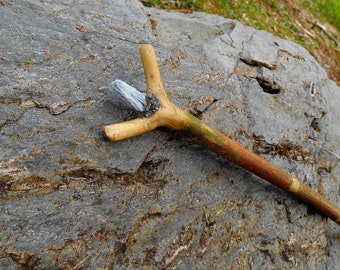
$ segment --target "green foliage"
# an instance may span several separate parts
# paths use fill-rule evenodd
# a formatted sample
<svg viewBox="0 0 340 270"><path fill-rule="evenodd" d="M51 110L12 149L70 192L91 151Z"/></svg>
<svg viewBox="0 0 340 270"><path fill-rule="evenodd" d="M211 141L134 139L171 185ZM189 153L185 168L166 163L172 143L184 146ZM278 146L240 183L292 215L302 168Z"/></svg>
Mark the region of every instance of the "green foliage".
<svg viewBox="0 0 340 270"><path fill-rule="evenodd" d="M285 37L288 33L297 28L289 13L284 1L276 0L204 0L140 0L145 5L151 7L156 7L166 9L170 9L206 11L211 13L215 13L230 18L240 20L249 25L257 28L274 31L278 31L278 35ZM340 31L340 0L299 0L295 2L299 3L310 10L314 15L320 14Z"/></svg>
<svg viewBox="0 0 340 270"><path fill-rule="evenodd" d="M340 31L340 1L338 0L312 0L317 11L330 23ZM305 3L306 5L306 1L304 1Z"/></svg>
<svg viewBox="0 0 340 270"><path fill-rule="evenodd" d="M246 24L254 27L258 29L268 30L275 33L282 37L286 37L289 31L290 33L292 28L296 28L294 21L291 18L287 9L276 0L264 1L266 0L246 0L232 1L216 0L212 2L214 2L216 6L220 11L219 14L229 18L231 18L243 21ZM281 15L279 17L274 14Z"/></svg>
<svg viewBox="0 0 340 270"><path fill-rule="evenodd" d="M294 1L280 0L178 0L139 0L145 5L170 10L177 10L185 12L200 11L216 14L229 18L238 20L249 26L270 32L282 38L291 40L303 46L319 59L323 59L325 67L330 77L340 84L340 75L339 60L340 62L339 37L332 31L322 31L317 27L313 27L313 23L319 23L322 27L327 20L333 26L340 31L340 0L298 0Z"/></svg>
<svg viewBox="0 0 340 270"><path fill-rule="evenodd" d="M257 28L274 32L278 35L285 38L289 37L294 40L288 33L290 33L292 28L296 28L296 25L289 15L289 13L285 6L281 4L279 0L215 0L189 0L185 1L169 0L140 0L144 5L167 9L188 9L200 11L204 11L221 15L225 17L240 20L246 24ZM272 15L276 13L281 15L278 17Z"/></svg>

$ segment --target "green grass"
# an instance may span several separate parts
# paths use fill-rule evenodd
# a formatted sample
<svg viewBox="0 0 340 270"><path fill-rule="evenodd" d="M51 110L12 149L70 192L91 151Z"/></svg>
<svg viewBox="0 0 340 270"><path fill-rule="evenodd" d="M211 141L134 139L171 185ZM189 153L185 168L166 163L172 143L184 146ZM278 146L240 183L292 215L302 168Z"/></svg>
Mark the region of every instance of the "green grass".
<svg viewBox="0 0 340 270"><path fill-rule="evenodd" d="M287 8L283 5L281 5L279 1L273 0L265 1L267 0L254 0L226 1L216 0L212 2L214 2L216 6L220 11L217 13L228 18L236 19L241 21L250 26L254 27L258 29L267 30L275 33L280 36L285 38L290 37L290 33L298 28L292 19ZM296 36L290 39L296 40ZM278 18L277 14L281 14ZM233 4L234 1L237 4Z"/></svg>
<svg viewBox="0 0 340 270"><path fill-rule="evenodd" d="M202 10L202 8L207 1L208 0L189 0L185 1L177 0L139 0L145 5L151 7L156 7L166 9L189 9Z"/></svg>
<svg viewBox="0 0 340 270"><path fill-rule="evenodd" d="M171 9L204 11L221 15L230 18L240 20L249 25L260 29L269 30L283 37L288 33L297 28L294 21L293 21L286 4L281 0L237 0L188 0L184 1L178 0L140 0L144 5L166 9ZM317 16L321 15L323 17L340 31L340 0L297 0L296 3L308 8L311 13ZM279 16L280 20L276 20Z"/></svg>
<svg viewBox="0 0 340 270"><path fill-rule="evenodd" d="M139 0L145 5L170 10L175 10L184 12L199 11L220 15L225 17L238 20L246 25L273 33L275 35L285 39L291 40L303 46L312 53L314 57L321 61L329 76L340 85L340 47L339 43L340 19L340 0L244 0L144 0ZM334 26L335 31L329 28L323 28L323 26L327 26L327 22ZM323 32L316 25L322 26ZM337 29L338 33L335 33Z"/></svg>
<svg viewBox="0 0 340 270"><path fill-rule="evenodd" d="M311 12L315 13L315 11L318 13L326 20L336 28L340 31L340 1L338 0L316 0L308 1L304 0L304 5L308 7L308 5ZM310 2L312 2L312 6L315 10L316 11L311 10L310 5L311 7Z"/></svg>
<svg viewBox="0 0 340 270"><path fill-rule="evenodd" d="M301 43L299 39L298 35L292 35L292 28L294 32L297 28L296 23L292 20L288 10L284 5L280 4L280 0L237 0L239 1L231 0L228 1L224 0L189 0L185 1L167 0L142 0L143 5L155 7L172 10L176 9L183 10L187 9L188 10L205 11L211 13L221 15L227 18L235 19L239 20L248 25L256 28L269 31L283 38L288 38L296 42ZM273 16L273 14L281 14L278 16Z"/></svg>

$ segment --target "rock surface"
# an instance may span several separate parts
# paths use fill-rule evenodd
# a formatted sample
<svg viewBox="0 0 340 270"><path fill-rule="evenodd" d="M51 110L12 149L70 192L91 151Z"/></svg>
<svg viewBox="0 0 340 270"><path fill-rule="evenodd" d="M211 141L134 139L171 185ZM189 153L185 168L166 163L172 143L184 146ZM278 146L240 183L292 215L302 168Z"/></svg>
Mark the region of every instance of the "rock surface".
<svg viewBox="0 0 340 270"><path fill-rule="evenodd" d="M340 269L340 228L293 197L171 131L162 129L128 140L114 143L106 142L101 133L103 125L130 119L132 114L108 98L107 87L110 81L119 78L142 90L146 86L139 56L139 43L153 43L158 58L165 88L174 103L192 112L202 119L301 180L340 206L340 161L340 90L310 54L300 46L267 33L244 26L239 22L201 13L185 14L171 13L143 7L138 1L69 1L4 0L0 2L0 171L1 205L0 222L1 228L0 269L32 268L42 269L260 269Z"/></svg>

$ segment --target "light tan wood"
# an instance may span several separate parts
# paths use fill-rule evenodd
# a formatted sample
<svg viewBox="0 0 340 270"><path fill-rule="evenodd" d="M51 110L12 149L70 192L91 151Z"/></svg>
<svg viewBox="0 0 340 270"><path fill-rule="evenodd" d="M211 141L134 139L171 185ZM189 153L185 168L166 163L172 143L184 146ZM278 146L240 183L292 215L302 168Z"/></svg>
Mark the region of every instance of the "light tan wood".
<svg viewBox="0 0 340 270"><path fill-rule="evenodd" d="M289 174L281 170L244 147L217 130L207 125L187 112L174 105L168 98L164 90L155 53L151 45L141 45L140 52L147 84L147 91L153 94L158 98L160 105L159 109L151 116L147 118L139 118L129 121L106 126L103 129L104 136L111 141L122 140L148 132L160 126L164 126L176 130L180 131L192 139L247 170L288 192L310 205L336 222L340 225L340 209L335 205Z"/></svg>

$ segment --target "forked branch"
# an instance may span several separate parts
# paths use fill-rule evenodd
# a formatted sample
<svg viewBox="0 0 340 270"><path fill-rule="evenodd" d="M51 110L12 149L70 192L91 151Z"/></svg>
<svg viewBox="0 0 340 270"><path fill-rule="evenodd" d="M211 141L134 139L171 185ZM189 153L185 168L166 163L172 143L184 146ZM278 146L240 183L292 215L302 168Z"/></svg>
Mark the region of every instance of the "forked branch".
<svg viewBox="0 0 340 270"><path fill-rule="evenodd" d="M182 132L188 137L226 158L232 162L290 193L316 209L340 225L340 209L332 203L288 173L283 171L260 157L214 128L209 126L189 113L181 109L172 103L168 98L163 87L156 57L152 45L141 45L140 52L147 84L147 92L153 94L159 101L159 109L149 117L139 118L126 122L105 126L103 129L104 136L111 141L116 141L139 135L155 129L156 127L163 126ZM123 87L122 91L130 91Z"/></svg>

